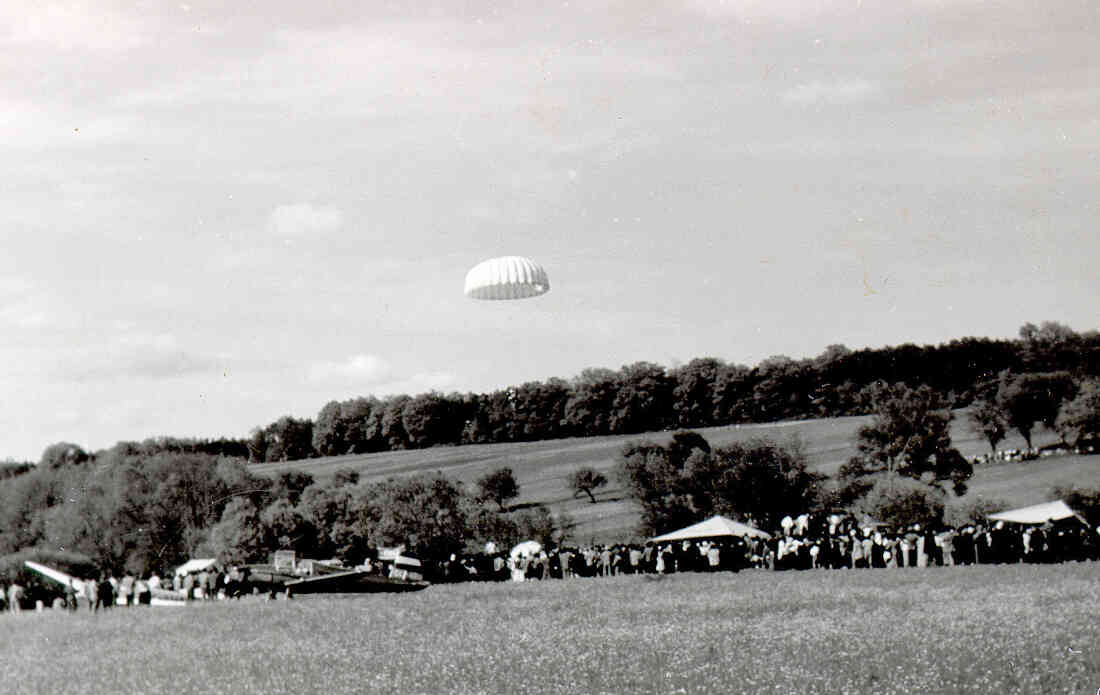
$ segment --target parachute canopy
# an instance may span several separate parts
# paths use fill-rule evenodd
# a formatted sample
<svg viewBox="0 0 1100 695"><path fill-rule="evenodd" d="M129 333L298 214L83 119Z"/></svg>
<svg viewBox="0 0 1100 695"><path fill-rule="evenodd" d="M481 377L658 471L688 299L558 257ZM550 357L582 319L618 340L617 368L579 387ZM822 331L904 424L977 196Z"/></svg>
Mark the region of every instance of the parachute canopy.
<svg viewBox="0 0 1100 695"><path fill-rule="evenodd" d="M530 540L519 543L512 548L509 555L514 560L517 556L524 557L532 557L543 550L543 546L536 541Z"/></svg>
<svg viewBox="0 0 1100 695"><path fill-rule="evenodd" d="M550 287L546 272L540 265L525 257L513 256L505 256L486 260L473 267L466 275L464 292L467 297L480 300L512 300L539 296L549 291Z"/></svg>

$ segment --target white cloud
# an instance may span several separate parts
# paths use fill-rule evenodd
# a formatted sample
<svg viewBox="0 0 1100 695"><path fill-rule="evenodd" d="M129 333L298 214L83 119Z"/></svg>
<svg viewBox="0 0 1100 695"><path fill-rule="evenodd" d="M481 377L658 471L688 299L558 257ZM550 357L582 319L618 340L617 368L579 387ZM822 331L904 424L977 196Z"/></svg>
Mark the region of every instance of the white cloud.
<svg viewBox="0 0 1100 695"><path fill-rule="evenodd" d="M309 367L310 378L314 381L326 382L338 380L345 381L352 381L359 384L371 384L378 383L390 376L392 370L388 362L377 356L368 354L357 354L342 362L321 362L315 363Z"/></svg>
<svg viewBox="0 0 1100 695"><path fill-rule="evenodd" d="M1 25L7 30L0 34L0 39L18 45L39 45L62 48L68 51L76 49L119 54L147 45L151 42L146 24L138 17L113 10L102 3L96 3L86 6L80 3L52 2L48 3L16 3L0 14Z"/></svg>
<svg viewBox="0 0 1100 695"><path fill-rule="evenodd" d="M195 374L214 373L226 367L228 362L225 358L191 350L181 345L173 334L136 331L112 336L105 341L62 351L59 355L54 371L61 377L78 381L98 381L143 380L161 381Z"/></svg>
<svg viewBox="0 0 1100 695"><path fill-rule="evenodd" d="M784 92L783 97L787 101L806 104L829 103L850 103L865 99L877 92L877 87L869 81L860 79L827 82L815 81L799 85Z"/></svg>
<svg viewBox="0 0 1100 695"><path fill-rule="evenodd" d="M321 385L340 385L368 390L375 395L404 394L413 395L426 392L447 389L456 383L456 376L450 372L434 371L417 372L406 376L399 373L389 361L376 355L366 354L358 354L341 361L329 361L317 362L309 366L308 373L310 380Z"/></svg>
<svg viewBox="0 0 1100 695"><path fill-rule="evenodd" d="M342 212L336 208L300 203L301 204L280 205L273 210L269 218L268 229L272 234L282 237L304 237L322 234L338 229L343 225L344 217Z"/></svg>

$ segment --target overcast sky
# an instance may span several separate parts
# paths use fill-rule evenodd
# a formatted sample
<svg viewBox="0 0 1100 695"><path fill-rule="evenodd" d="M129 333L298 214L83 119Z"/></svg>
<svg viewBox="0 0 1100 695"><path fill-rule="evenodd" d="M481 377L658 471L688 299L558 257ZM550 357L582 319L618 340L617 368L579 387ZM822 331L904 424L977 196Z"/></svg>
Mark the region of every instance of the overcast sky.
<svg viewBox="0 0 1100 695"><path fill-rule="evenodd" d="M964 336L1014 337L1022 323L1058 320L1080 331L1098 328L1100 164L1100 7L1094 2L712 0L596 2L237 2L49 3L26 0L0 8L0 226L4 242L0 262L0 457L35 460L52 441L72 441L92 450L151 436L241 436L286 414L312 418L328 400L433 390L478 392L647 359L670 367L704 355L750 366L771 355L814 356L834 342L857 348L906 343L933 344ZM539 299L506 303L474 302L461 294L465 270L483 259L504 254L527 255L547 268L553 290Z"/></svg>

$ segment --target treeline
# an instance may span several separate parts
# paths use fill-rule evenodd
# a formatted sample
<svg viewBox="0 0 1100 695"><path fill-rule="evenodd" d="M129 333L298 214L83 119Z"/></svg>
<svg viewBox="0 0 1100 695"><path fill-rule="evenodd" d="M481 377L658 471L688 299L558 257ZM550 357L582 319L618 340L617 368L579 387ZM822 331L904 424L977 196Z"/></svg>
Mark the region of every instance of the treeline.
<svg viewBox="0 0 1100 695"><path fill-rule="evenodd" d="M325 404L315 420L286 417L253 431L247 445L251 462L276 461L447 445L528 441L566 437L626 434L730 424L866 414L872 411L876 383L925 385L945 397L952 408L966 407L978 399L989 399L1006 375L1061 372L1077 380L1100 375L1100 332L1078 333L1061 324L1050 322L1024 325L1017 340L967 338L936 346L911 345L854 351L834 344L817 357L801 360L773 356L753 368L704 357L672 369L644 361L617 369L588 369L572 380L535 381L485 394L431 393L384 398L364 397Z"/></svg>
<svg viewBox="0 0 1100 695"><path fill-rule="evenodd" d="M780 355L750 367L702 357L672 369L643 361L615 369L589 368L571 380L557 378L530 382L485 394L429 393L378 398L370 396L326 403L314 420L287 416L253 430L247 439L195 439L160 437L138 442L120 442L111 450L125 455L192 454L247 458L250 462L269 462L449 445L530 441L556 438L626 434L730 424L869 414L872 410L876 383L924 384L946 397L953 408L993 402L1004 380L1027 374L1059 374L1075 381L1100 376L1100 332L1078 333L1060 323L1046 322L1039 326L1024 324L1016 341L966 338L935 346L908 345L853 351L835 344L816 357L797 361ZM8 465L0 474L7 477L28 470L25 465ZM992 424L993 439L1000 425Z"/></svg>
<svg viewBox="0 0 1100 695"><path fill-rule="evenodd" d="M702 357L672 369L648 362L639 362L616 369L590 368L571 380L557 378L530 382L485 394L429 393L378 398L370 396L326 403L315 419L286 417L252 431L247 439L195 439L160 437L138 442L120 442L110 450L120 455L195 454L245 458L252 462L271 462L448 445L531 441L557 438L624 434L792 419L870 414L878 383L925 385L944 397L952 409L974 405L987 419L985 432L995 448L1005 429L1019 429L1030 444L1030 434L1016 422L1004 422L1005 413L1015 407L1011 385L1014 381L1028 394L1046 386L1025 383L1026 374L1076 383L1100 376L1100 331L1078 333L1060 323L1048 322L1023 325L1016 340L965 338L937 346L906 345L854 351L834 344L812 359L795 360L784 356L770 357L753 368ZM30 470L26 464L9 464L0 469L0 478ZM1053 427L1053 418L1044 414L1039 421ZM1059 387L1058 402L1065 399L1067 389Z"/></svg>
<svg viewBox="0 0 1100 695"><path fill-rule="evenodd" d="M23 569L21 560L36 558L88 576L90 570L146 576L153 571L164 573L192 557L216 557L224 563L264 563L274 549L290 549L312 558L339 558L355 565L382 547L401 545L432 565L452 554L476 550L488 539L506 545L528 538L561 543L573 523L540 504L512 510L502 503L518 494L518 486L507 469L486 477L473 491L436 473L376 482L360 482L356 473L341 470L320 484L303 472L288 472L274 478L252 474L243 459L191 453L133 454L115 449L94 459L69 445L59 445L52 463L0 483L0 575L35 585L41 582Z"/></svg>

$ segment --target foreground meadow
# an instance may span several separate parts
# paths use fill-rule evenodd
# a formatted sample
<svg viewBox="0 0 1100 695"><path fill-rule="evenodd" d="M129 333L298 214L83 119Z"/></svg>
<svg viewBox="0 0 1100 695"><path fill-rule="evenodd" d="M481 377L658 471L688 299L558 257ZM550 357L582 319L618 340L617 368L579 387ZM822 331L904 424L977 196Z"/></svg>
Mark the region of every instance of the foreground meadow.
<svg viewBox="0 0 1100 695"><path fill-rule="evenodd" d="M26 614L0 617L0 682L4 693L523 693L719 692L724 693L1095 693L1100 686L1100 566L1087 563L1067 565L780 573L753 571L735 574L628 577L518 584L435 586L416 594L397 596L317 597L291 601L220 603L177 609L116 609L109 615Z"/></svg>

